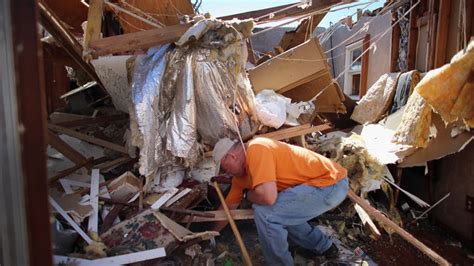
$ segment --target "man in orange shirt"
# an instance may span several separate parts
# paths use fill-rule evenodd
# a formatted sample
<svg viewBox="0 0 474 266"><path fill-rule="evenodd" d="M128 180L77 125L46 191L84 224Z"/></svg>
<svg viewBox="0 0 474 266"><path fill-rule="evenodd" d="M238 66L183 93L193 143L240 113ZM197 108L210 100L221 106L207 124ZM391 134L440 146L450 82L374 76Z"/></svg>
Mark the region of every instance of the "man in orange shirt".
<svg viewBox="0 0 474 266"><path fill-rule="evenodd" d="M297 244L320 255L324 255L328 258L335 258L338 254L338 250L329 238L318 229L310 225L308 221L337 206L345 199L349 188L347 174L347 170L338 164L323 156L304 148L265 138L256 138L250 141L244 146L225 137L217 142L213 151L214 160L220 163L221 170L233 176L231 189L226 199L227 206L232 209L237 208L243 198L253 203L254 217L262 250L267 265L293 265L293 260L288 248L288 237ZM214 229L219 231L228 223L217 223Z"/></svg>

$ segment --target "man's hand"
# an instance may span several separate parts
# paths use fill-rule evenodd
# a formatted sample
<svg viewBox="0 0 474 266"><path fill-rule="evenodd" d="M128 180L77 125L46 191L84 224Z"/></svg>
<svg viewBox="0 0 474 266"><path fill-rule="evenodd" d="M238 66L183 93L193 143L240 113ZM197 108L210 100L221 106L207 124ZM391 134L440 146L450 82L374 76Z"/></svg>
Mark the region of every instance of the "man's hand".
<svg viewBox="0 0 474 266"><path fill-rule="evenodd" d="M277 183L273 181L271 182L266 182L256 186L254 190L249 190L247 193L247 198L250 202L255 203L261 205L273 205L275 202L277 198L278 192L276 184Z"/></svg>

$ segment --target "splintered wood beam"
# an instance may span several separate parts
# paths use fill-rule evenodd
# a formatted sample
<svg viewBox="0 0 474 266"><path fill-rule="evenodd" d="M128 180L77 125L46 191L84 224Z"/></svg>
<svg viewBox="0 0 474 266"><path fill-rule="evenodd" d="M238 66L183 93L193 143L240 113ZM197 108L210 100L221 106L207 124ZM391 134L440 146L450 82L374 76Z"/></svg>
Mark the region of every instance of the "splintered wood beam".
<svg viewBox="0 0 474 266"><path fill-rule="evenodd" d="M84 39L84 49L83 56L86 61L88 61L92 59L89 54L89 46L91 42L95 41L100 39L101 28L102 24L103 0L90 0L89 3L88 13L87 26Z"/></svg>
<svg viewBox="0 0 474 266"><path fill-rule="evenodd" d="M403 238L429 257L435 262L440 265L449 265L451 264L438 254L417 239L409 233L395 223L385 216L379 211L370 205L364 200L358 196L351 190L349 190L348 196L351 200L359 205L371 216L381 223L387 225Z"/></svg>
<svg viewBox="0 0 474 266"><path fill-rule="evenodd" d="M76 164L76 165L70 168L64 170L49 178L48 179L49 186L50 185L54 183L61 178L65 177L75 172L81 168L84 167L91 167L88 165L92 164L94 158L92 157L80 164Z"/></svg>
<svg viewBox="0 0 474 266"><path fill-rule="evenodd" d="M108 123L118 121L125 120L129 118L128 114L116 114L118 115L113 115L101 116L93 118L87 118L74 120L55 123L53 124L60 126L70 128L80 127L88 125L97 124L108 122Z"/></svg>
<svg viewBox="0 0 474 266"><path fill-rule="evenodd" d="M288 9L281 12L273 13L275 12L291 6L297 3L290 4L269 8L247 12L231 15L219 17L219 19L226 20L231 20L234 18L241 19L239 20L261 17L268 14L274 13L274 16L267 16L259 20L258 23L268 22L282 19L290 17L294 17L303 15L308 14L315 11L324 9L329 7L343 2L343 1L339 0L320 0L318 1L312 1L312 5L308 8L304 9L297 7L293 7ZM344 1L344 3L345 4L354 2L354 0L350 0L348 1Z"/></svg>
<svg viewBox="0 0 474 266"><path fill-rule="evenodd" d="M368 72L369 60L369 56L370 52L367 52L362 55L361 61L362 65L360 82L359 87L359 95L361 99L366 93L368 88L367 89ZM365 51L369 49L370 47L370 34L366 34L363 40L363 45L362 50Z"/></svg>
<svg viewBox="0 0 474 266"><path fill-rule="evenodd" d="M312 126L308 124L300 126L279 130L277 131L259 135L255 136L258 137L265 137L270 138L276 140L281 140L290 138L300 136L319 131L326 131L332 129L332 127L326 124L319 125L315 126Z"/></svg>
<svg viewBox="0 0 474 266"><path fill-rule="evenodd" d="M70 129L51 124L48 124L48 128L53 131L71 136L76 138L96 145L128 155L128 151L126 147L114 143L90 136L86 134Z"/></svg>
<svg viewBox="0 0 474 266"><path fill-rule="evenodd" d="M227 221L227 217L225 212L223 210L220 210L216 211L208 211L204 212L200 215L199 216L195 215L191 222L208 222L223 221ZM231 215L234 220L251 220L254 218L254 214L253 209L236 209L234 210L230 210ZM191 219L191 215L187 215L180 220L181 223L186 223L190 221ZM211 217L207 217L207 216L208 215L213 216ZM206 215L206 216L205 218L202 214Z"/></svg>
<svg viewBox="0 0 474 266"><path fill-rule="evenodd" d="M191 24L178 24L180 25L167 26L167 27L136 32L104 38L99 40L91 41L90 46L91 52L93 56L99 56L121 52L123 52L149 48L155 46L173 42L176 41L190 28Z"/></svg>
<svg viewBox="0 0 474 266"><path fill-rule="evenodd" d="M58 136L52 132L48 130L48 144L52 146L55 149L77 165L80 165L85 166L89 163L88 159L65 142Z"/></svg>

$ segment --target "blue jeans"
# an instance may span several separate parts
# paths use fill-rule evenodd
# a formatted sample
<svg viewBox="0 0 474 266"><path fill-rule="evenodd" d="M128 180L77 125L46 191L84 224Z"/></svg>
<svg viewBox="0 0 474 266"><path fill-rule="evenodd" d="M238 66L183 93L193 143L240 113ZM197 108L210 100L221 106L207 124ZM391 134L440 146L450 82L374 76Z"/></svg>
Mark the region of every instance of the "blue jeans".
<svg viewBox="0 0 474 266"><path fill-rule="evenodd" d="M336 207L345 199L349 188L348 179L347 177L333 185L325 187L317 187L306 185L300 185L286 189L278 194L276 202L272 205L263 205L253 204L254 214L254 218L258 233L259 240L265 260L267 265L293 265L293 259L288 248L288 237L294 242L302 247L313 251L320 254L327 250L332 245L332 241L318 229L310 225L308 221Z"/></svg>

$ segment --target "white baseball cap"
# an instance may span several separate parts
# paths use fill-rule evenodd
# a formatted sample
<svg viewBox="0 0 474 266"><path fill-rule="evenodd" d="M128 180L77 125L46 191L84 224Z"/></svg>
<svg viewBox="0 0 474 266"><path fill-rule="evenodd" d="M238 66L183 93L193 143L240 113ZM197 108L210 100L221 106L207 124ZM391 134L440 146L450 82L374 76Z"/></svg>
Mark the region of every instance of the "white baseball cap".
<svg viewBox="0 0 474 266"><path fill-rule="evenodd" d="M219 163L222 159L229 151L236 142L237 141L234 141L229 138L221 138L215 145L213 151L213 160Z"/></svg>

